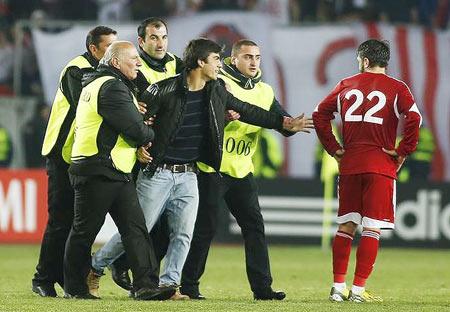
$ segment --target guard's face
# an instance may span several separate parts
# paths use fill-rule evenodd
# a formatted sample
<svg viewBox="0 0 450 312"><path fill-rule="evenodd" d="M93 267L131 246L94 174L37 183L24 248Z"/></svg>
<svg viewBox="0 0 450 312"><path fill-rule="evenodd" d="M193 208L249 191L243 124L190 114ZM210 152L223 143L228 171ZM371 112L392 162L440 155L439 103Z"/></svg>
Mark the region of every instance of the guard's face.
<svg viewBox="0 0 450 312"><path fill-rule="evenodd" d="M98 46L93 45L93 44L89 46L90 51L93 56L98 60L100 60L104 55L107 49L113 42L117 40L117 36L114 34L110 34L108 35L101 35L100 37L100 41L98 45Z"/></svg>
<svg viewBox="0 0 450 312"><path fill-rule="evenodd" d="M206 81L212 80L216 80L221 68L222 68L222 62L221 64L220 54L216 53L210 53L206 59L205 61L199 61L199 64L202 69L203 76Z"/></svg>
<svg viewBox="0 0 450 312"><path fill-rule="evenodd" d="M134 46L130 46L129 48L125 48L122 55L120 59L118 59L118 68L122 73L122 74L128 78L128 79L133 80L137 77L138 69L142 64L141 63L138 52Z"/></svg>
<svg viewBox="0 0 450 312"><path fill-rule="evenodd" d="M138 38L139 45L146 53L152 57L159 60L163 58L167 52L168 42L168 38L166 26L162 26L158 28L152 25L148 25L146 28L146 33L145 38Z"/></svg>
<svg viewBox="0 0 450 312"><path fill-rule="evenodd" d="M260 68L261 56L259 47L254 46L242 45L237 55L232 56L231 61L242 74L248 78L252 78L256 76Z"/></svg>

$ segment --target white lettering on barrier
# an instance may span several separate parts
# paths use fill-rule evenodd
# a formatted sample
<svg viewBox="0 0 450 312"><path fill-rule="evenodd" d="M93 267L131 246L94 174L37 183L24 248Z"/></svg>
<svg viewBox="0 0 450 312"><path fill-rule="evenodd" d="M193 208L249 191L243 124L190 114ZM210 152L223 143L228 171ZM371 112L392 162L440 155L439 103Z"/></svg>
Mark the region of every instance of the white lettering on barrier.
<svg viewBox="0 0 450 312"><path fill-rule="evenodd" d="M25 185L23 190L22 183L19 179L12 179L7 187L0 183L0 232L6 232L11 230L18 233L23 232L32 232L36 230L37 226L37 185L36 181L29 179L25 180ZM9 228L12 223L12 229Z"/></svg>
<svg viewBox="0 0 450 312"><path fill-rule="evenodd" d="M397 205L395 233L401 238L407 240L438 240L442 238L450 239L450 203L441 210L441 192L438 190L419 190L417 193L417 201L410 200L402 202ZM415 220L415 224L408 224L405 219L409 216L413 216Z"/></svg>

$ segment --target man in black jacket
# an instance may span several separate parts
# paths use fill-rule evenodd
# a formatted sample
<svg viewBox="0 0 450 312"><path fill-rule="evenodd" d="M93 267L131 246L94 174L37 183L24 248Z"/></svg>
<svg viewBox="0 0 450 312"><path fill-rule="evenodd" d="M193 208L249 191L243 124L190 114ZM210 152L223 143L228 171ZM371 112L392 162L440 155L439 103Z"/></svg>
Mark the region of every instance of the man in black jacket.
<svg viewBox="0 0 450 312"><path fill-rule="evenodd" d="M32 281L32 291L44 297L57 297L54 286L56 282L63 288L63 267L64 247L73 221L74 209L74 191L70 184L67 171L70 163L70 157L73 141L73 123L76 109L82 88L81 82L83 74L92 71L97 67L98 63L111 43L116 40L116 30L103 26L97 26L89 32L86 38L86 52L70 61L62 71L58 88L52 108L42 148L42 155L47 158L46 164L48 179L48 220L41 246L39 261L36 268L36 272Z"/></svg>
<svg viewBox="0 0 450 312"><path fill-rule="evenodd" d="M295 132L304 129L308 119L302 117L292 118L282 116L279 112L270 112L239 100L230 94L217 79L221 64L220 59L221 47L214 42L206 39L197 39L190 42L184 53L185 70L182 74L159 82L150 86L141 98L148 106L148 116L157 115L154 126L155 132L155 140L150 152L140 149L139 157L141 162L148 163L144 170L140 172L137 182L138 197L146 219L147 228L151 229L163 212L167 214L170 236L170 240L164 267L160 279L160 286L179 286L182 268L188 252L196 216L198 204L197 169L195 162L199 160L219 170L222 157L222 148L226 110L232 109L240 113L242 121L268 128L283 129ZM120 244L120 236L116 234L108 244Z"/></svg>
<svg viewBox="0 0 450 312"><path fill-rule="evenodd" d="M133 285L136 300L166 300L176 292L173 288L158 288L158 281L156 260L152 244L138 200L131 174L136 158L136 146L147 146L154 137L153 129L145 124L142 116L139 112L134 85L131 80L135 79L141 63L136 49L131 42L117 41L108 48L96 72L86 77L76 114L76 132L69 171L72 185L75 191L74 221L66 244L64 260L64 289L66 298L99 299L89 293L86 278L91 267L90 251L93 243L104 222L106 214L110 213L122 236L124 247L127 253L133 275Z"/></svg>
<svg viewBox="0 0 450 312"><path fill-rule="evenodd" d="M221 163L220 172L202 163L197 163L200 170L198 178L199 183L200 201L193 237L190 248L183 270L181 292L194 299L204 299L199 290L199 281L204 271L210 245L216 230L219 210L224 199L228 208L235 218L241 230L245 245L245 254L247 274L255 299L262 300L281 300L285 298L285 292L272 290L272 279L263 218L258 200L257 184L253 176L254 167L252 157L257 149L262 128L235 120L226 125L224 134L223 158ZM233 45L231 57L225 59L219 78L225 81L228 90L237 98L248 101L252 104L270 111L279 112L286 116L290 116L281 107L274 94L272 87L261 80L260 62L261 58L260 50L257 44L250 40L243 39ZM295 133L283 130L281 134L289 137ZM308 132L308 128L313 128L311 119L303 131Z"/></svg>

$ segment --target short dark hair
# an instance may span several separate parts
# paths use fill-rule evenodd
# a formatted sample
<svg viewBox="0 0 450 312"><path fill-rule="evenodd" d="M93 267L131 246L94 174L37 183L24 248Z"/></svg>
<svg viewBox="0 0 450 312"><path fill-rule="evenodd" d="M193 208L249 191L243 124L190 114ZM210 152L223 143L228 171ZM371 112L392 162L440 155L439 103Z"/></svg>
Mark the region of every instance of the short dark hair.
<svg viewBox="0 0 450 312"><path fill-rule="evenodd" d="M232 47L231 55L236 55L240 50L242 46L254 46L258 47L258 46L255 42L248 39L241 39L234 43Z"/></svg>
<svg viewBox="0 0 450 312"><path fill-rule="evenodd" d="M367 58L369 61L369 67L379 66L380 67L387 67L390 57L390 52L389 41L385 40L370 39L360 44L357 50L357 55L362 59Z"/></svg>
<svg viewBox="0 0 450 312"><path fill-rule="evenodd" d="M105 26L98 26L89 31L89 32L86 38L86 48L88 52L89 50L89 46L92 44L96 46L98 49L98 46L101 40L101 36L104 35L108 35L112 34L116 35L117 31Z"/></svg>
<svg viewBox="0 0 450 312"><path fill-rule="evenodd" d="M167 32L168 32L168 28L166 23L163 19L156 17L150 17L141 22L141 23L138 27L137 32L139 37L143 39L145 39L146 31L146 27L149 25L153 26L158 29L163 26L165 27Z"/></svg>
<svg viewBox="0 0 450 312"><path fill-rule="evenodd" d="M192 70L198 67L198 60L205 61L208 56L212 53L216 53L221 54L223 51L223 47L211 40L204 38L195 39L190 41L184 51L183 55L183 59L185 66L188 71Z"/></svg>

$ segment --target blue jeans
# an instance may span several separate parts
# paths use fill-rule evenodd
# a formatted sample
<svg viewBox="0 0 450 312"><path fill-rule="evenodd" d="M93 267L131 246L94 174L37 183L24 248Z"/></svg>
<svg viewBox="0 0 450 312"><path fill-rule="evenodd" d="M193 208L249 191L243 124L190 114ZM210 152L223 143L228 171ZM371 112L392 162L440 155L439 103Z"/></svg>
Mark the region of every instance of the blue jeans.
<svg viewBox="0 0 450 312"><path fill-rule="evenodd" d="M137 182L137 191L140 204L144 214L147 228L150 231L163 213L167 215L168 224L170 236L168 250L165 258L164 265L160 278L160 285L180 284L182 269L188 253L196 219L199 199L197 181L197 175L191 172L181 173L173 173L166 169L162 169L158 168L154 175L150 178L146 177L140 170ZM102 273L105 267L109 265L122 255L124 251L120 235L117 233L98 251L95 254L92 259L92 268L98 273Z"/></svg>

